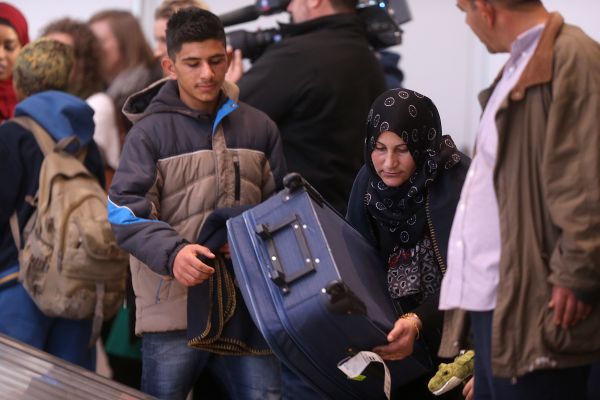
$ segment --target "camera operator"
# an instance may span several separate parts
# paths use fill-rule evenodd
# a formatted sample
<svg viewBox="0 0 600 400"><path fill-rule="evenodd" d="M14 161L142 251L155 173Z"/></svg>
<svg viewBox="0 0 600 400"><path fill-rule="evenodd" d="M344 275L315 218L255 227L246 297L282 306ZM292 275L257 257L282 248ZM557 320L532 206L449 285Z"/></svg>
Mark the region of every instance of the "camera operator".
<svg viewBox="0 0 600 400"><path fill-rule="evenodd" d="M354 176L361 165L365 117L371 103L386 87L382 68L368 42L362 21L356 14L356 0L292 0L287 8L293 23L282 25L281 30L283 40L270 45L238 82L241 100L263 111L276 122L281 132L284 150L289 170L301 173L324 197L337 210L344 214ZM238 63L239 70L240 57L234 57L233 63Z"/></svg>

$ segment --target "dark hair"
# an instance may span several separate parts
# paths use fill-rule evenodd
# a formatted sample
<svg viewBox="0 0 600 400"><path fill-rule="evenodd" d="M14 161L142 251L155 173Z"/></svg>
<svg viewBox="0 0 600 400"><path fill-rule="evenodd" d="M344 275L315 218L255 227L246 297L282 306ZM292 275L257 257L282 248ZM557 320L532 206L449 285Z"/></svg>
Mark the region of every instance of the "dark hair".
<svg viewBox="0 0 600 400"><path fill-rule="evenodd" d="M68 18L62 18L51 23L42 30L42 36L46 36L53 33L61 33L69 35L72 39L74 44L75 63L77 67L77 73L69 86L69 92L83 99L85 99L98 92L105 90L105 85L103 81L101 63L102 49L98 40L89 26L83 22Z"/></svg>
<svg viewBox="0 0 600 400"><path fill-rule="evenodd" d="M511 9L515 9L527 6L533 5L537 5L541 4L541 0L487 0L493 3L498 4L503 6L503 7ZM471 0L472 4L475 0Z"/></svg>
<svg viewBox="0 0 600 400"><path fill-rule="evenodd" d="M178 11L168 20L166 34L167 52L170 58L174 60L176 54L180 51L183 44L190 42L199 42L212 39L219 40L226 46L226 38L224 28L220 19L214 14L207 10L196 8L186 8Z"/></svg>
<svg viewBox="0 0 600 400"><path fill-rule="evenodd" d="M356 8L357 0L330 0L330 3L333 9L339 12L355 12Z"/></svg>

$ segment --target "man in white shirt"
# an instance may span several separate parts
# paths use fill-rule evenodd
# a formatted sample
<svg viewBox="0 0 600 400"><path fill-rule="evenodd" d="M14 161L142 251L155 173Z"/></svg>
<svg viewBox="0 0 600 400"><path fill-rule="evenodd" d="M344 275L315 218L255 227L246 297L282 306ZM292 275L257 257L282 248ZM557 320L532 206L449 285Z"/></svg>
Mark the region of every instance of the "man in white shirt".
<svg viewBox="0 0 600 400"><path fill-rule="evenodd" d="M476 350L475 399L543 399L584 398L589 365L600 359L600 313L597 305L600 285L600 46L578 28L564 24L560 14L548 12L539 0L457 0L457 7L466 14L466 22L491 53L510 52L510 57L494 84L479 97L484 107L475 146L475 152L456 213L448 246L448 270L442 284L439 308L447 311L440 356L452 356L461 348L464 335L464 311L468 311Z"/></svg>

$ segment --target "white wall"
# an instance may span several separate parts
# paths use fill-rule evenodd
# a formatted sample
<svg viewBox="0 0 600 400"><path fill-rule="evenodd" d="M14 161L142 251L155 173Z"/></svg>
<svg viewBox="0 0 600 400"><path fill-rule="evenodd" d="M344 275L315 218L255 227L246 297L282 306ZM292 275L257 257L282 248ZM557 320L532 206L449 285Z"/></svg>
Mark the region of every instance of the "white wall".
<svg viewBox="0 0 600 400"><path fill-rule="evenodd" d="M490 56L465 24L463 14L457 9L455 0L408 0L413 19L404 25L403 44L392 49L401 54L400 68L405 72L405 86L430 96L439 108L445 132L451 134L462 149L470 152L480 111L476 98L477 93L491 82L507 55ZM150 41L153 10L161 0L104 0L100 1L64 0L53 2L41 0L20 0L15 3L25 14L30 24L31 38L37 37L40 30L46 23L66 15L85 20L98 9L115 8L127 8L140 17ZM600 25L597 20L600 13L600 0L545 0L544 3L549 10L560 10L566 21L580 26L595 39L600 41ZM255 3L255 0L205 0L213 12L220 14ZM277 20L287 21L287 15L283 13L272 17L262 17L256 21L228 28L253 30L273 27Z"/></svg>
<svg viewBox="0 0 600 400"><path fill-rule="evenodd" d="M400 67L405 73L405 86L428 95L438 106L445 132L451 134L462 149L470 152L474 138L480 110L476 97L479 91L487 86L496 75L507 57L506 55L489 55L465 23L463 13L458 10L454 0L408 0L413 19L404 25L404 42L395 49L401 54ZM600 13L600 0L545 0L544 4L548 10L559 10L568 22L576 24L598 41L600 41L600 25L597 20Z"/></svg>
<svg viewBox="0 0 600 400"><path fill-rule="evenodd" d="M66 16L85 21L93 14L99 10L108 9L120 9L135 10L136 14L141 2L133 0L103 0L99 1L79 0L56 0L52 1L40 0L8 0L8 2L14 4L25 16L28 22L30 38L33 40L39 36L41 30L49 23L55 20Z"/></svg>

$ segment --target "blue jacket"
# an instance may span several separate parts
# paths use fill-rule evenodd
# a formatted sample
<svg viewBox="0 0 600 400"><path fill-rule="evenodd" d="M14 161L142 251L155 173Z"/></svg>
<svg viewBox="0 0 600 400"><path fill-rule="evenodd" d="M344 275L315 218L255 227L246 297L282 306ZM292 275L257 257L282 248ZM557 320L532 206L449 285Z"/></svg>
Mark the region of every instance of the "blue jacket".
<svg viewBox="0 0 600 400"><path fill-rule="evenodd" d="M34 210L32 206L24 200L26 196L35 196L38 190L40 169L44 156L32 133L16 123L9 120L0 125L0 181L2 185L0 192L0 279L8 273L18 270L18 253L9 225L10 216L16 209L21 232ZM84 101L67 93L55 91L46 91L32 95L18 104L15 111L15 116L30 116L57 140L73 135L77 136L83 145L88 145L87 157L84 164L98 179L101 185L104 186L104 168L99 151L92 139L94 130L93 111Z"/></svg>

